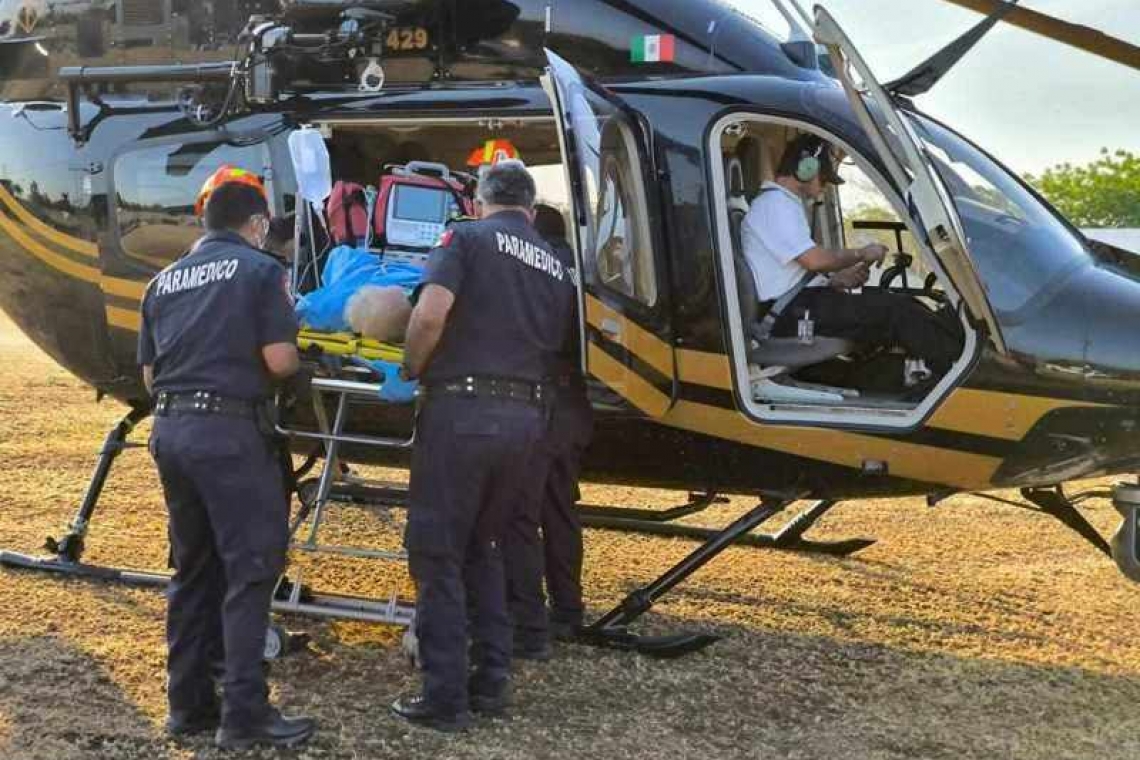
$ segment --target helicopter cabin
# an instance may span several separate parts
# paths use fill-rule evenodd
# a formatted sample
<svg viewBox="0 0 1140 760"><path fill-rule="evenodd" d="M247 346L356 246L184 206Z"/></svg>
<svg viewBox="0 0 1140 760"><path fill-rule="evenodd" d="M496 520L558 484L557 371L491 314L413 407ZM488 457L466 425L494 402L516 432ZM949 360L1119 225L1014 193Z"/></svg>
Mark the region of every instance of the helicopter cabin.
<svg viewBox="0 0 1140 760"><path fill-rule="evenodd" d="M709 162L722 168L724 193L714 193L714 210L722 216L729 240L720 240L724 299L732 304L725 327L744 362L736 382L751 413L760 418L906 424L921 414L923 404L936 390L948 388L969 365L975 336L965 325L960 359L944 377L933 377L923 363L895 347L866 347L825 335L757 341L750 328L759 318L741 245L740 224L764 182L774 180L776 164L786 145L811 127L775 117L733 117L716 126ZM380 196L369 210L368 236L358 242L383 260L423 266L427 252L452 217L463 214L462 200L439 179L461 178L462 193L473 194L473 175L502 145L526 162L536 176L540 202L554 207L573 220L571 196L555 121L548 113L511 116L438 115L414 120L386 114L382 117L325 118L312 123L326 141L333 180L379 189ZM804 203L815 239L827 248L857 247L881 241L894 254L873 272L867 287L886 288L922 301L931 310L960 308L936 262L922 255L889 187L877 170L848 146L835 143L843 185L829 186L822 203ZM600 198L595 229L596 255L585 267L596 269L598 280L626 298L649 303L658 297L652 257L636 254L649 238L648 218L635 210L647 202L646 191L618 161L611 162L616 198ZM327 217L313 228L317 254L297 268L295 287L301 296L321 286L322 255L331 247ZM408 167L438 179L435 187L383 181ZM302 338L327 348L343 345L343 336L323 336L309 329Z"/></svg>
<svg viewBox="0 0 1140 760"><path fill-rule="evenodd" d="M717 212L728 239L720 239L724 282L736 285L723 295L736 306L729 310L729 330L746 363L738 372L740 385L750 390L745 396L756 416L778 419L882 419L887 416L908 420L939 387L950 386L968 368L974 341L972 328L964 321L959 359L940 379L921 361L895 346L872 347L808 330L794 337L759 336L756 327L764 315L758 308L754 273L744 253L741 225L764 184L775 181L777 164L786 146L803 133L824 139L837 162L841 185L826 185L823 199L803 201L814 241L827 249L856 248L878 242L892 252L881 265L873 268L864 287L884 289L919 300L933 313L941 308L956 314L961 305L935 259L922 255L902 204L875 166L837 138L813 126L774 116L751 115L726 118L714 128L712 140L722 180L715 196ZM806 287L827 287L822 276Z"/></svg>

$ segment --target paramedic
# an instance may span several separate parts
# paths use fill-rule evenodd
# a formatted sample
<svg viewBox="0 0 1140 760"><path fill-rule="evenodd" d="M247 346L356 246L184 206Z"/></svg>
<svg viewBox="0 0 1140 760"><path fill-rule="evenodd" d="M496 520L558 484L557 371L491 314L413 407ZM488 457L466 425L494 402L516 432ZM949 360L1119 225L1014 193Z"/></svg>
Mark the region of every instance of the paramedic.
<svg viewBox="0 0 1140 760"><path fill-rule="evenodd" d="M294 229L297 217L293 214L283 217L274 217L270 221L264 245L264 250L287 266L291 264L294 256L295 241L294 236Z"/></svg>
<svg viewBox="0 0 1140 760"><path fill-rule="evenodd" d="M222 748L241 748L260 743L289 747L310 737L315 723L308 718L286 718L270 705L262 658L272 595L286 560L288 497L271 438L270 407L274 383L297 371L296 326L282 267L257 248L263 245L270 216L263 188L253 175L225 166L211 182L204 210L206 233L187 254L150 281L143 300L138 355L156 415L150 446L159 471L169 514L169 531L175 572L169 587L167 612L169 733L182 736L218 727L214 740ZM220 710L211 673L212 655L224 651L223 693Z"/></svg>
<svg viewBox="0 0 1140 760"><path fill-rule="evenodd" d="M582 528L576 509L581 458L592 436L593 414L581 372L579 334L573 328L559 357L554 375L554 408L551 427L540 448L546 454L542 489L531 509L516 516L506 537L505 557L514 629L514 657L522 659L547 659L550 655L549 638L571 639L584 623L581 580L583 546ZM535 228L569 267L573 267L573 255L568 246L564 218L556 208L541 205L536 208ZM544 576L550 603L549 615L545 608L542 583Z"/></svg>
<svg viewBox="0 0 1140 760"><path fill-rule="evenodd" d="M431 253L408 329L403 376L420 380L425 399L417 419L417 441L412 457L408 522L405 538L410 570L416 585L416 626L423 677L423 694L399 698L391 707L398 717L443 731L459 731L470 723L470 711L496 714L505 711L509 686L511 623L507 608L500 536L515 511L534 497L540 485L530 474L542 455L535 449L548 425L550 388L544 383L571 327L574 294L573 275L534 230L531 223L536 190L534 180L520 161L502 161L487 170L476 191L479 221L452 224ZM468 669L468 639L474 656Z"/></svg>
<svg viewBox="0 0 1140 760"><path fill-rule="evenodd" d="M800 320L812 320L814 334L850 339L862 345L901 346L910 357L924 359L934 378L942 377L961 353L963 333L952 314L936 314L912 297L875 288L856 294L847 291L861 287L867 279L870 265L882 261L888 250L883 245L871 244L859 249L828 250L814 242L803 204L821 198L827 183L840 184L827 143L814 135L804 134L789 143L777 167L775 182L765 182L742 223L741 236L743 251L753 275L762 307L778 309L771 335L784 337L798 335ZM802 287L814 273L830 275L830 287Z"/></svg>

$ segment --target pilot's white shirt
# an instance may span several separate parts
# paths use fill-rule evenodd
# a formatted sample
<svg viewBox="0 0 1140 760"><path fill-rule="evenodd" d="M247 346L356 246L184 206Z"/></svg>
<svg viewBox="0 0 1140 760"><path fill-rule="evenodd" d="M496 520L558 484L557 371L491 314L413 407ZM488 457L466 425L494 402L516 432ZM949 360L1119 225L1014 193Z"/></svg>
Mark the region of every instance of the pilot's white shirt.
<svg viewBox="0 0 1140 760"><path fill-rule="evenodd" d="M774 182L764 182L761 192L753 202L741 225L741 240L743 251L753 273L759 300L764 301L777 299L801 281L808 271L795 259L815 246L802 200L789 190Z"/></svg>

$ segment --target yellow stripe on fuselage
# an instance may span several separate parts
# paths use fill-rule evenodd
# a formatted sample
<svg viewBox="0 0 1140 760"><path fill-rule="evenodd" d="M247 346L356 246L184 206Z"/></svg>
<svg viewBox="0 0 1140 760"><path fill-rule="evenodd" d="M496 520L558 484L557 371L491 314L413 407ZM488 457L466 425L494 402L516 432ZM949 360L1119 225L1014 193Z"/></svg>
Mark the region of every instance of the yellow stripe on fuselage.
<svg viewBox="0 0 1140 760"><path fill-rule="evenodd" d="M928 422L928 426L951 431L980 435L1020 442L1039 420L1047 414L1057 409L1079 407L1097 407L1103 405L1079 401L963 388L958 388L943 403Z"/></svg>
<svg viewBox="0 0 1140 760"><path fill-rule="evenodd" d="M64 273L93 284L100 284L101 272L96 268L81 264L50 250L32 238L16 223L4 214L0 212L0 226L14 241L28 252L50 266Z"/></svg>
<svg viewBox="0 0 1140 760"><path fill-rule="evenodd" d="M676 353L677 358L678 378L683 383L694 384L731 391L733 386L731 366L727 355L684 349L678 349Z"/></svg>
<svg viewBox="0 0 1140 760"><path fill-rule="evenodd" d="M585 299L588 323L604 333L603 322L609 319L618 329L621 335L615 342L642 361L670 380L674 377L673 351L672 347L634 322L596 298L587 294Z"/></svg>
<svg viewBox="0 0 1140 760"><path fill-rule="evenodd" d="M0 184L0 201L11 210L20 221L37 234L46 239L70 250L90 258L99 259L99 250L97 245L86 240L69 235L58 230L45 223L30 212Z"/></svg>
<svg viewBox="0 0 1140 760"><path fill-rule="evenodd" d="M141 301L146 291L146 283L140 281L128 280L103 276L100 281L101 286L106 293L130 300Z"/></svg>
<svg viewBox="0 0 1140 760"><path fill-rule="evenodd" d="M645 414L654 417L659 417L669 409L671 398L659 390L639 375L608 355L591 341L588 345L588 360L589 372L626 399Z"/></svg>
<svg viewBox="0 0 1140 760"><path fill-rule="evenodd" d="M99 285L107 293L128 299L141 300L147 286L142 282L104 276L98 269L72 260L49 249L34 239L18 224L0 211L0 227L19 245L29 253L55 269L85 282Z"/></svg>
<svg viewBox="0 0 1140 760"><path fill-rule="evenodd" d="M835 430L753 423L738 411L681 400L660 421L665 424L718 438L732 440L748 445L858 469L868 462L883 462L888 464L890 476L950 485L967 490L990 487L994 474L1003 460L999 458L891 439Z"/></svg>
<svg viewBox="0 0 1140 760"><path fill-rule="evenodd" d="M114 327L138 333L141 328L141 314L136 310L126 309L110 305L106 305L105 310L108 324Z"/></svg>

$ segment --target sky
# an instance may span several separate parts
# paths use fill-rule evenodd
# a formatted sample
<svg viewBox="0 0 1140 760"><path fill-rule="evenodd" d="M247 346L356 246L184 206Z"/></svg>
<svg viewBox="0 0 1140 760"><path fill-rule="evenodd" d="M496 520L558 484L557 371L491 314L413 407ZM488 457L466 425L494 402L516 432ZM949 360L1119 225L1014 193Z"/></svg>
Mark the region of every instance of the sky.
<svg viewBox="0 0 1140 760"><path fill-rule="evenodd" d="M919 107L954 127L1019 173L1036 173L1061 162L1085 163L1096 158L1102 147L1140 152L1140 72L1007 24L999 24L931 91L917 99ZM818 0L845 30L881 83L900 76L981 19L980 15L939 0ZM1022 0L1022 6L1075 23L1089 26L1140 46L1140 0ZM727 0L778 30L785 29L768 0ZM810 11L813 0L800 0L801 6Z"/></svg>

